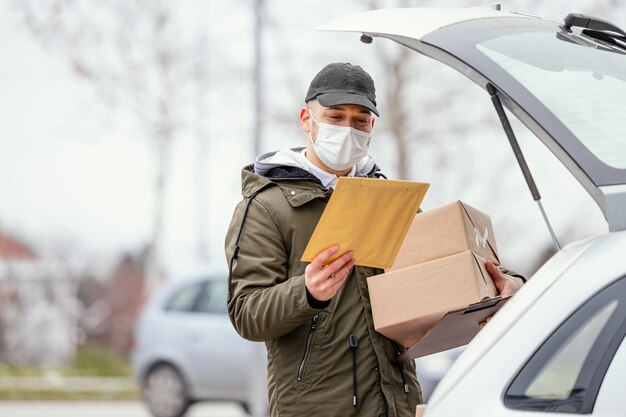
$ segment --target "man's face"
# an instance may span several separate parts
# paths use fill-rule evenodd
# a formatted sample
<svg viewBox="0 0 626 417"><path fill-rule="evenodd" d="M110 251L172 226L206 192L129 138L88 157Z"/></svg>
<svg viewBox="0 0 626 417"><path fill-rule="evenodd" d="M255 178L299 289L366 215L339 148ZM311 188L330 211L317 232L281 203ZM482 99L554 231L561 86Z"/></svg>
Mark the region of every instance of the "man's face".
<svg viewBox="0 0 626 417"><path fill-rule="evenodd" d="M314 140L317 138L317 133L319 126L312 121L310 116L311 112L317 122L349 127L366 132L371 132L374 124L374 119L370 110L363 106L348 104L329 107L324 107L315 100L308 102L308 107L302 107L300 115L301 126L305 132L310 133Z"/></svg>

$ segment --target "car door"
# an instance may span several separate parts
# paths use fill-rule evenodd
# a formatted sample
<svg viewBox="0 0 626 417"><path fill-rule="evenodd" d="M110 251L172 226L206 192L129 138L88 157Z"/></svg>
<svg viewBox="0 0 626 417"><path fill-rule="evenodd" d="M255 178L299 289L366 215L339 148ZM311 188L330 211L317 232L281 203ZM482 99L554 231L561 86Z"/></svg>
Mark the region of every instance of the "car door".
<svg viewBox="0 0 626 417"><path fill-rule="evenodd" d="M514 378L504 394L503 400L505 407L511 411L524 411L530 417L540 417L588 414L604 417L626 415L626 402L624 394L624 380L626 361L623 342L626 331L626 277L623 277L593 296L581 306L550 335L523 366Z"/></svg>
<svg viewBox="0 0 626 417"><path fill-rule="evenodd" d="M198 339L197 316L193 309L203 288L203 282L196 281L177 286L165 300L161 312L158 316L157 326L153 326L154 338L154 345L159 353L157 359L165 358L182 371L187 383L191 385L188 389L194 390L196 385L196 374L194 365L190 358L191 353L197 348Z"/></svg>
<svg viewBox="0 0 626 417"><path fill-rule="evenodd" d="M254 354L252 342L247 341L237 334L227 316L226 289L226 279L211 279L204 283L193 309L194 315L191 320L190 335L189 358L193 365L197 383L196 391L207 398L240 399L245 398L249 384L251 366Z"/></svg>
<svg viewBox="0 0 626 417"><path fill-rule="evenodd" d="M599 416L626 416L626 397L624 389L626 378L626 343L623 338L620 346L615 355L603 380L595 405L593 414Z"/></svg>

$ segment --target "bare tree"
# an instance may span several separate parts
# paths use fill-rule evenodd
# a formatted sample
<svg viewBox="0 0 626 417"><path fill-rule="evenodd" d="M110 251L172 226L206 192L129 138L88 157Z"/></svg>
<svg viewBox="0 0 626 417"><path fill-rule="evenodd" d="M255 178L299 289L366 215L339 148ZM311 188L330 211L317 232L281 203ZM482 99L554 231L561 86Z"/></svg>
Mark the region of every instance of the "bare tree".
<svg viewBox="0 0 626 417"><path fill-rule="evenodd" d="M43 2L31 0L14 2L16 9L20 11L28 28L44 44L62 52L67 58L75 74L90 83L107 106L114 109L120 106L131 111L151 141L157 166L154 187L155 208L151 235L148 242L147 283L145 287L148 291L160 277L162 236L164 225L164 211L165 193L170 173L171 146L183 118L180 111L180 104L194 82L193 88L201 88L203 84L199 82L203 70L193 58L192 48L183 44L173 8L175 4L161 0L112 0L107 2L68 0L51 0Z"/></svg>
<svg viewBox="0 0 626 417"><path fill-rule="evenodd" d="M262 43L264 19L263 18L264 0L254 0L254 30L253 34L254 52L253 74L254 86L254 115L253 138L253 159L261 153L262 140L262 135L261 114L263 103L263 85L262 80L263 56Z"/></svg>
<svg viewBox="0 0 626 417"><path fill-rule="evenodd" d="M385 118L388 122L388 131L394 143L398 179L407 179L411 176L413 163L412 150L418 145L422 151L443 135L462 135L477 125L484 125L485 119L472 120L452 119L442 127L427 120L418 120L416 114L435 114L448 108L453 98L458 96L463 87L456 85L443 86L433 94L425 95L424 91L434 91L433 87L425 84L431 82L427 79L428 69L423 65L426 59L411 51L406 47L383 41L374 43L376 61L381 67L380 71L383 75L379 82L384 85L385 96L381 102ZM379 0L371 0L367 3L370 9L390 8L390 5ZM421 2L401 0L394 3L393 7L412 7L419 6ZM439 166L446 167L449 158L443 153L436 157ZM437 154L437 149L429 149L430 154Z"/></svg>
<svg viewBox="0 0 626 417"><path fill-rule="evenodd" d="M376 48L381 64L384 69L385 78L387 86L386 95L384 98L386 116L391 136L394 141L396 148L396 160L397 174L398 178L405 179L409 178L409 173L410 155L408 151L409 133L407 129L408 122L407 107L402 93L408 82L408 68L411 66L406 64L412 59L411 54L408 48L402 47L397 49L394 53L382 48Z"/></svg>

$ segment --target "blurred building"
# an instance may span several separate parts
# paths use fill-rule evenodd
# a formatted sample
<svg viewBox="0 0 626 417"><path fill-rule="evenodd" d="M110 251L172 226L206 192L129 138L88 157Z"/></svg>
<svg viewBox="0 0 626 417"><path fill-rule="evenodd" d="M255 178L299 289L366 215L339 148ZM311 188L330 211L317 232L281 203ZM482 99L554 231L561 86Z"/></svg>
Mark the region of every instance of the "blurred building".
<svg viewBox="0 0 626 417"><path fill-rule="evenodd" d="M143 302L143 295L145 275L145 254L135 255L125 254L109 276L103 282L93 281L89 283L83 283L81 299L88 306L83 313L81 321L86 337L87 343L96 344L110 347L123 354L127 354L132 346L134 325L140 308Z"/></svg>
<svg viewBox="0 0 626 417"><path fill-rule="evenodd" d="M16 238L0 230L0 360L5 363L19 365L52 366L73 362L76 354L76 339L80 306L76 298L77 280L73 278L64 264L56 260L42 258L31 248Z"/></svg>

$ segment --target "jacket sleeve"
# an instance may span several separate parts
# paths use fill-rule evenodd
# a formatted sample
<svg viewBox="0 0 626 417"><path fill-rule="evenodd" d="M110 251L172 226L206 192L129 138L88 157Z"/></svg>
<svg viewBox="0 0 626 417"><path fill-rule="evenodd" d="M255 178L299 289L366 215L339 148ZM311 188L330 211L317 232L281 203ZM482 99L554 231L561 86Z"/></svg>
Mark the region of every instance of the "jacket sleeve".
<svg viewBox="0 0 626 417"><path fill-rule="evenodd" d="M527 282L526 278L522 275L514 271L504 267L500 266L498 266L498 268L503 274L510 275L516 277L520 279L525 283Z"/></svg>
<svg viewBox="0 0 626 417"><path fill-rule="evenodd" d="M287 277L289 255L279 229L267 209L256 199L251 200L247 216L245 209L250 200L246 199L236 207L226 238L225 246L227 260L230 264L234 253L237 237L243 224L237 257L232 263L231 296L228 306L229 317L236 330L242 337L254 341L266 341L285 335L309 320L320 311L308 304L304 275Z"/></svg>

